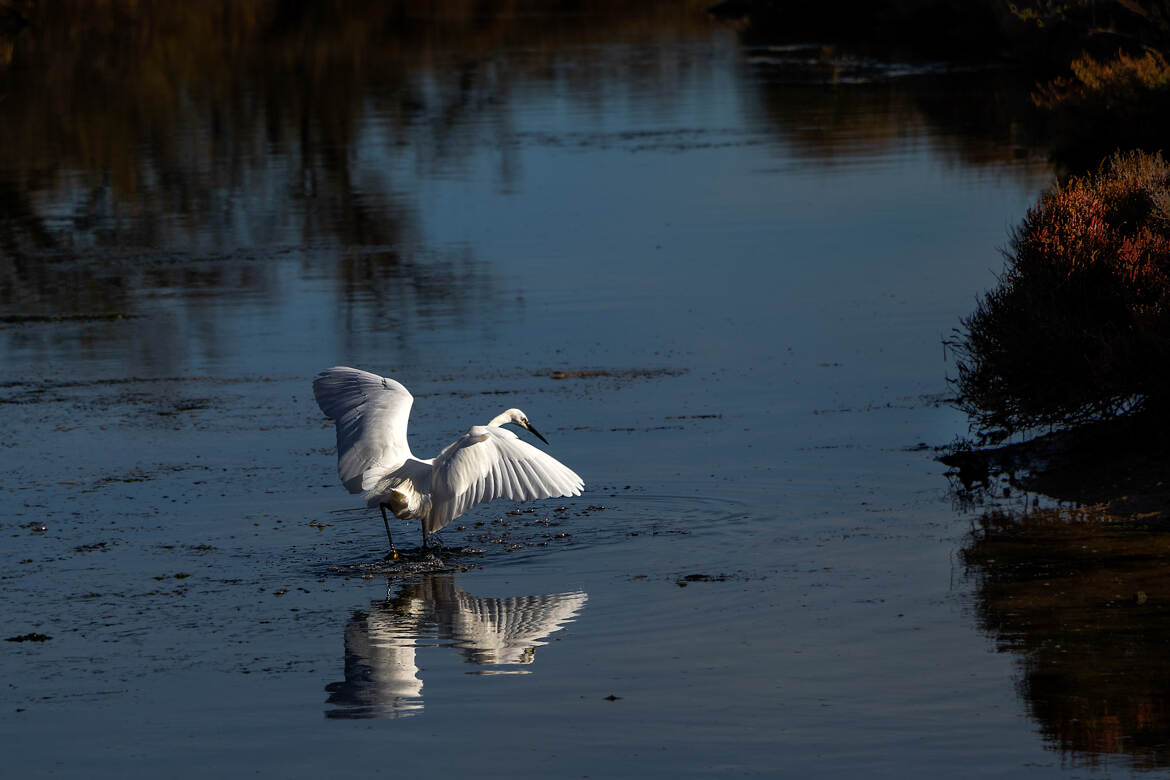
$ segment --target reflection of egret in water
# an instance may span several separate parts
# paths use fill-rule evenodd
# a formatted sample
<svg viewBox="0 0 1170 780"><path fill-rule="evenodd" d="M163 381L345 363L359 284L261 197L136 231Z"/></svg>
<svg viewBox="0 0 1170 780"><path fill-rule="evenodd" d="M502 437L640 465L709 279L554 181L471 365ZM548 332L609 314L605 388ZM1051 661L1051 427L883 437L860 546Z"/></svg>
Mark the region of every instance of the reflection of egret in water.
<svg viewBox="0 0 1170 780"><path fill-rule="evenodd" d="M348 623L345 634L345 681L326 686L330 694L328 702L342 708L326 712L327 716L336 718L403 717L422 709L422 682L417 676L418 668L415 662L416 643L422 623L407 610L400 610L391 602L373 602L370 612L358 612Z"/></svg>
<svg viewBox="0 0 1170 780"><path fill-rule="evenodd" d="M388 591L387 600L373 602L367 612L357 612L347 625L345 636L345 681L327 685L328 703L337 706L325 713L332 718L387 718L411 716L422 709L422 686L415 651L421 647L434 646L432 640L447 640L462 652L467 662L488 667L482 674L528 673L524 670L500 668L533 663L536 648L546 644L545 639L576 617L588 598L584 592L498 598L473 597L457 586L450 575L429 575L419 582L400 585L396 592Z"/></svg>
<svg viewBox="0 0 1170 780"><path fill-rule="evenodd" d="M1166 663L1170 637L1170 539L1163 520L1135 523L1090 510L1036 510L1026 514L993 511L979 518L962 552L963 561L976 580L975 611L980 627L994 638L999 650L1015 655L1021 675L1017 690L1046 743L1077 765L1095 766L1119 756L1133 768L1147 769L1170 766L1170 664Z"/></svg>

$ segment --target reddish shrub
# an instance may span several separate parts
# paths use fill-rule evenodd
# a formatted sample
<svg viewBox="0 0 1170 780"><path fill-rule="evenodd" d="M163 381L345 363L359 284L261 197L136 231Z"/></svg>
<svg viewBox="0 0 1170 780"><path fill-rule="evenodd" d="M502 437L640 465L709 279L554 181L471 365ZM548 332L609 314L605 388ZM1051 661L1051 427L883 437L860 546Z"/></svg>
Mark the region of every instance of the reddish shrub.
<svg viewBox="0 0 1170 780"><path fill-rule="evenodd" d="M1092 176L1072 179L1062 187L1046 193L1014 232L998 287L985 295L950 345L957 353L959 405L972 416L973 424L987 439L998 440L1011 433L1055 425L1071 425L1162 405L1170 398L1170 190L1170 168L1160 155L1132 153L1112 157Z"/></svg>

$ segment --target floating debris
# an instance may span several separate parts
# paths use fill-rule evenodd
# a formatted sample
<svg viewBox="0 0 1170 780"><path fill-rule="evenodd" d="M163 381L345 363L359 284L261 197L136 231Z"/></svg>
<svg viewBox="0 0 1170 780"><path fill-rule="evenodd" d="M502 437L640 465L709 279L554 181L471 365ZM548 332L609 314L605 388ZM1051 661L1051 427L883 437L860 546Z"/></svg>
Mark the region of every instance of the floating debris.
<svg viewBox="0 0 1170 780"><path fill-rule="evenodd" d="M617 378L621 379L640 378L655 378L665 376L680 376L686 372L674 369L641 369L619 370L593 369L586 369L574 371L554 371L548 376L555 380L594 378Z"/></svg>
<svg viewBox="0 0 1170 780"><path fill-rule="evenodd" d="M111 321L133 319L138 316L121 312L107 313L36 315L8 315L0 316L0 324L13 325L54 322L78 322Z"/></svg>
<svg viewBox="0 0 1170 780"><path fill-rule="evenodd" d="M35 642L44 642L53 638L50 636L38 633L30 633L26 634L7 638L6 641L11 642L26 642L30 641Z"/></svg>

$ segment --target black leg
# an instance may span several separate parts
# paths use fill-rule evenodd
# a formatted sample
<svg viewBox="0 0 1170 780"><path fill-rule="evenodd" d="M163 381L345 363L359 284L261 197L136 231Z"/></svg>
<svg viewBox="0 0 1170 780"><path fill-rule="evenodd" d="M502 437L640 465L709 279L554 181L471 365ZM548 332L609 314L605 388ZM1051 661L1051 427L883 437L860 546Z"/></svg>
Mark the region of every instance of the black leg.
<svg viewBox="0 0 1170 780"><path fill-rule="evenodd" d="M386 560L392 560L397 559L398 556L394 546L386 512L386 508L384 504L379 505L383 518L389 545L389 551L386 557Z"/></svg>
<svg viewBox="0 0 1170 780"><path fill-rule="evenodd" d="M425 520L420 517L420 526L422 533L422 549L425 551L428 547L428 539L427 534L425 530Z"/></svg>

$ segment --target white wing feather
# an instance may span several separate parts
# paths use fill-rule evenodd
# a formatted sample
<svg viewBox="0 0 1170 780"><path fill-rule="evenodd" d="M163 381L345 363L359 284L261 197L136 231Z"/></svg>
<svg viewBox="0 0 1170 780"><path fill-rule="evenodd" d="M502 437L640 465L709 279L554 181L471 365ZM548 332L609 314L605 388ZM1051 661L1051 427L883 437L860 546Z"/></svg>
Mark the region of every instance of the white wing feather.
<svg viewBox="0 0 1170 780"><path fill-rule="evenodd" d="M432 503L426 525L427 533L434 533L475 505L500 498L522 501L552 497L580 495L584 485L582 478L551 456L521 440L513 433L497 426L474 426L466 434L446 448L433 462L431 493Z"/></svg>
<svg viewBox="0 0 1170 780"><path fill-rule="evenodd" d="M346 488L352 493L362 492L363 473L373 466L396 467L412 456L407 441L407 425L413 397L405 387L394 380L349 367L334 367L320 373L313 382L314 395L322 411L336 422L338 473Z"/></svg>

